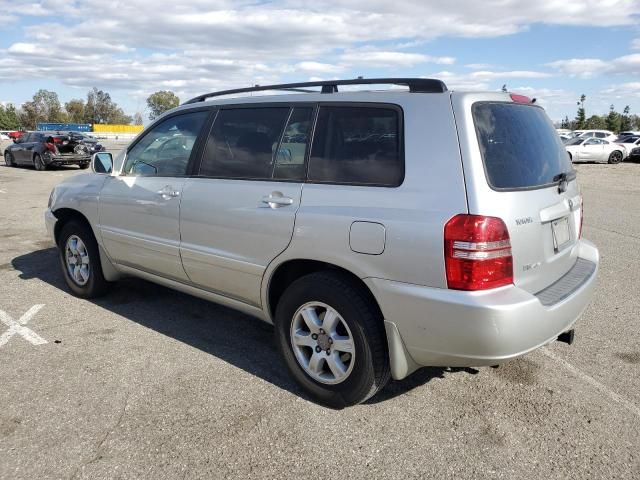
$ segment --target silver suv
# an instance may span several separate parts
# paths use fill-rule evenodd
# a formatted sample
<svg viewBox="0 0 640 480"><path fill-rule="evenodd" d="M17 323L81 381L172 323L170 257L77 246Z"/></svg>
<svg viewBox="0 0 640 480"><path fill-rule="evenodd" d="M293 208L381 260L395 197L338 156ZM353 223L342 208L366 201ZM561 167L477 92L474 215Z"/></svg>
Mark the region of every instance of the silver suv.
<svg viewBox="0 0 640 480"><path fill-rule="evenodd" d="M47 227L59 248L61 267L68 286L76 295L90 299L105 292L109 283L125 275L136 276L246 312L275 326L276 339L290 373L315 401L336 407L357 404L377 393L391 377L400 380L422 366L492 366L523 355L556 339L571 341L574 325L592 296L599 260L597 248L582 238L582 198L570 160L545 111L528 98L514 94L449 92L441 81L422 79L360 79L257 87L202 95L165 114L142 132L115 160L107 152L94 155L91 173L73 176L54 188L45 217ZM344 84L403 84L408 90L337 92ZM283 89L304 93L220 99L224 94Z"/></svg>

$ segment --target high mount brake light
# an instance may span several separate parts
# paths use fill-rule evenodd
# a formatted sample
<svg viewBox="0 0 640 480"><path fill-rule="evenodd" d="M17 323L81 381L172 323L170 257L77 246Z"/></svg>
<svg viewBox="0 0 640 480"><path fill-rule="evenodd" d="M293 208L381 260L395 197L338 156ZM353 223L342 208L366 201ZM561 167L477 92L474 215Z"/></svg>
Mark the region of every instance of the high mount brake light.
<svg viewBox="0 0 640 480"><path fill-rule="evenodd" d="M513 284L513 263L510 239L506 225L500 218L475 215L459 214L448 221L444 228L445 262L448 288L459 290L483 290Z"/></svg>
<svg viewBox="0 0 640 480"><path fill-rule="evenodd" d="M528 96L512 93L511 92L510 96L512 100L513 101L517 103L528 104L532 103L532 100Z"/></svg>

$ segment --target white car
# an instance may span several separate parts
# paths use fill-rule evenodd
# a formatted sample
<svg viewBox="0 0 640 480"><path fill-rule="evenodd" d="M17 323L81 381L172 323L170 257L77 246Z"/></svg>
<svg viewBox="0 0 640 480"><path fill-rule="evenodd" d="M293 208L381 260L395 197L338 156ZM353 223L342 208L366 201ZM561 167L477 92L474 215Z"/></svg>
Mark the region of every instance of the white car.
<svg viewBox="0 0 640 480"><path fill-rule="evenodd" d="M566 142L565 147L573 163L586 161L595 162L606 162L613 164L621 162L627 154L625 148L619 145L603 139L590 137L579 136Z"/></svg>
<svg viewBox="0 0 640 480"><path fill-rule="evenodd" d="M582 130L575 133L580 132L578 135L580 137L591 137L603 139L613 141L617 138L617 135L610 131L606 130Z"/></svg>

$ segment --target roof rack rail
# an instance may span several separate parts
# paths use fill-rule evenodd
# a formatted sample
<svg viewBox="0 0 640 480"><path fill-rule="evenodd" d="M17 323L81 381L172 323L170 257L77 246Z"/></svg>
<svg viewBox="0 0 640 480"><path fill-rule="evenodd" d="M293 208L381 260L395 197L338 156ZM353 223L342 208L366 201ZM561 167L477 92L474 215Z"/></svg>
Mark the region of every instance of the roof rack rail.
<svg viewBox="0 0 640 480"><path fill-rule="evenodd" d="M417 93L442 93L447 91L446 85L440 80L435 79L413 78L359 78L355 79L331 80L269 85L264 86L258 85L251 87L219 91L200 95L187 101L183 105L201 102L209 98L240 93L246 93L259 91L276 90L310 92L307 87L322 87L321 93L333 93L338 92L338 85L366 85L377 84L400 85L408 86L410 92Z"/></svg>

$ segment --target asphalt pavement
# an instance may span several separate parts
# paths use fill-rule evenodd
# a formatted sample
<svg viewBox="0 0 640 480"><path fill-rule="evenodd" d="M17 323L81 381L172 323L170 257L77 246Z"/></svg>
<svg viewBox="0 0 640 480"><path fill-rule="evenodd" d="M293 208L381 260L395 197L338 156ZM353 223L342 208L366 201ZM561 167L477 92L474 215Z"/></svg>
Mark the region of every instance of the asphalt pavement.
<svg viewBox="0 0 640 480"><path fill-rule="evenodd" d="M393 382L366 404L338 411L318 406L307 399L289 377L277 353L271 326L229 309L139 280L123 280L105 297L91 302L71 296L63 281L55 249L45 231L43 215L51 188L64 178L80 173L75 167L39 172L28 168L0 168L0 479L93 478L265 478L373 478L640 479L640 299L640 164L577 166L585 200L585 237L597 243L603 259L596 295L578 325L575 345L555 343L497 369L424 368L402 382Z"/></svg>

